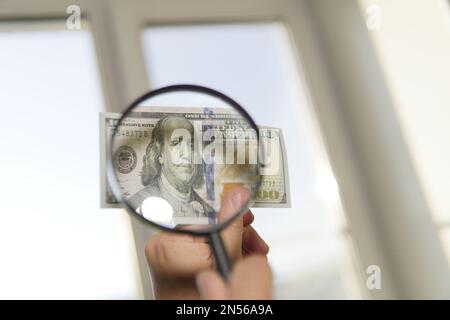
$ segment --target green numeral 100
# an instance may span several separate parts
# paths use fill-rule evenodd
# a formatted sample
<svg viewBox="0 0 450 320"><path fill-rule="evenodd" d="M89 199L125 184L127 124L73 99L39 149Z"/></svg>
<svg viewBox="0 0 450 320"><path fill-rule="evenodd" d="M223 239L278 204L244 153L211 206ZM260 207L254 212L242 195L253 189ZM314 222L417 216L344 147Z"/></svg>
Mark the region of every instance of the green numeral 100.
<svg viewBox="0 0 450 320"><path fill-rule="evenodd" d="M256 195L258 199L264 199L275 200L279 199L280 193L277 191L273 191L259 190Z"/></svg>

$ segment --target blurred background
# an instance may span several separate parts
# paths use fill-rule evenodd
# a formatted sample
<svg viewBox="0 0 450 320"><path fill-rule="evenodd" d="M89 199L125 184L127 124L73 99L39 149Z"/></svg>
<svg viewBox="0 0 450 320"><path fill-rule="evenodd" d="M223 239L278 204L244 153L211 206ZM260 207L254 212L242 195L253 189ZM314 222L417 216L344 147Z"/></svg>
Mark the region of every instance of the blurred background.
<svg viewBox="0 0 450 320"><path fill-rule="evenodd" d="M120 209L100 209L100 186L99 111L122 112L133 99L149 89L176 83L194 83L218 89L240 102L259 124L282 128L286 143L292 206L287 209L255 209L255 227L270 246L269 259L274 272L275 297L279 299L355 299L450 298L450 9L448 0L145 0L0 0L0 104L3 121L0 127L1 164L0 205L0 299L26 298L87 299L153 299L149 274L142 251L153 230L139 224Z"/></svg>

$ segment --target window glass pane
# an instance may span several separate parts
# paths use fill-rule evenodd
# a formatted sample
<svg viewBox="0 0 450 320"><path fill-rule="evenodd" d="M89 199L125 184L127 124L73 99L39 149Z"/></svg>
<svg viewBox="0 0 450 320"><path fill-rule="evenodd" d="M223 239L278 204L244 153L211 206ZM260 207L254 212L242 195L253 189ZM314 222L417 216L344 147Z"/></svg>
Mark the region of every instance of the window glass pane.
<svg viewBox="0 0 450 320"><path fill-rule="evenodd" d="M2 174L0 212L0 298L135 298L141 296L141 289L138 283L135 263L136 259L128 217L120 210L104 212L99 209L99 159L98 114L103 105L100 82L98 75L93 41L88 31L69 31L64 29L65 22L48 24L0 24L0 101L3 121L0 127L0 144L2 148Z"/></svg>
<svg viewBox="0 0 450 320"><path fill-rule="evenodd" d="M357 290L349 289L353 284L346 275L349 269L353 280L355 276L350 262L343 272L341 261L349 261L349 247L340 235L344 226L338 188L313 117L307 94L298 72L298 66L284 26L278 23L255 23L251 24L229 24L151 27L144 31L142 39L150 83L154 87L178 83L195 83L218 89L239 101L255 119L258 124L282 128L286 144L289 172L292 208L268 209L254 209L256 220L255 225L271 247L270 259L275 272L277 288L277 297L307 297L311 298L332 297L336 298L357 297ZM306 277L315 284L316 291L308 291L303 282ZM312 275L312 270L321 270L321 277Z"/></svg>

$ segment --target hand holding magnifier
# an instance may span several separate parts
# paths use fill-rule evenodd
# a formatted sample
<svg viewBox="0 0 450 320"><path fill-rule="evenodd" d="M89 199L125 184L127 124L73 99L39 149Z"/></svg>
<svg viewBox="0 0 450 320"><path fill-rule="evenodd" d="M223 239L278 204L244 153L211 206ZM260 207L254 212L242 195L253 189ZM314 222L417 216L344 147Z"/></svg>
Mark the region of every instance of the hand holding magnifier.
<svg viewBox="0 0 450 320"><path fill-rule="evenodd" d="M219 270L226 279L231 265L219 232L231 224L233 220L246 212L261 182L261 148L257 126L244 109L232 99L212 89L191 85L175 85L151 91L135 101L126 111L118 122L110 143L111 159L108 168L108 179L114 193L130 213L137 216L147 223L167 231L206 236L209 240ZM140 170L139 176L135 170Z"/></svg>

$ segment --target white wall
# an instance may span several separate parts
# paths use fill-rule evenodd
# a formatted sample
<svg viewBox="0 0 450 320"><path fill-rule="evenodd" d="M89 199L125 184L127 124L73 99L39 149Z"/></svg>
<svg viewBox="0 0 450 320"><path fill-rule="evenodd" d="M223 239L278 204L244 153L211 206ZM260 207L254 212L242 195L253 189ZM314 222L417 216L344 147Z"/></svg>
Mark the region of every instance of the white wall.
<svg viewBox="0 0 450 320"><path fill-rule="evenodd" d="M437 223L450 223L450 199L448 195L450 188L450 24L449 3L445 0L360 0L361 8L366 15L371 11L370 6L378 6L380 19L379 28L371 30L371 36L395 106L397 115L419 179L422 185L434 218Z"/></svg>

